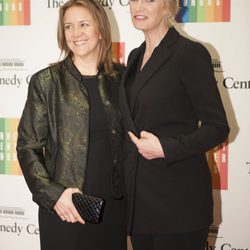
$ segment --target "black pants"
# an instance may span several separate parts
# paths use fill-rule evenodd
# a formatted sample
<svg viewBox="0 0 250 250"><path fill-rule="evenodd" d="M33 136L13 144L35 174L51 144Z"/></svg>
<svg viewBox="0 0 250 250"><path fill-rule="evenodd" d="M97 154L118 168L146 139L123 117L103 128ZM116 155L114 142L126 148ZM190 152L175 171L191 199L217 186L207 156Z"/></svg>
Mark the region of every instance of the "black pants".
<svg viewBox="0 0 250 250"><path fill-rule="evenodd" d="M120 201L107 202L105 204L105 208L102 221L100 224L87 224L83 225L79 223L74 223L74 224L62 221L57 214L53 214L43 209L39 208L39 216L40 238L41 250L126 250L127 238L123 212L124 204Z"/></svg>
<svg viewBox="0 0 250 250"><path fill-rule="evenodd" d="M204 250L208 234L208 229L204 229L198 231L180 234L166 235L140 235L138 234L132 235L131 240L133 248L133 250Z"/></svg>

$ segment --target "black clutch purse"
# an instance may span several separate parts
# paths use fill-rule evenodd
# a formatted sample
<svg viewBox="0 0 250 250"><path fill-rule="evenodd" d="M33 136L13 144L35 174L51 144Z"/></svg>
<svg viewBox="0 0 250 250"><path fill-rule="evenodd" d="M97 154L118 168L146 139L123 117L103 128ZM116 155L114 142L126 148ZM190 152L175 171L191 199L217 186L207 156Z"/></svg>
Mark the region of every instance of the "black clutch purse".
<svg viewBox="0 0 250 250"><path fill-rule="evenodd" d="M98 197L88 195L80 193L73 193L72 196L72 200L78 212L84 221L89 223L98 224L101 220L102 215L104 207L104 200Z"/></svg>

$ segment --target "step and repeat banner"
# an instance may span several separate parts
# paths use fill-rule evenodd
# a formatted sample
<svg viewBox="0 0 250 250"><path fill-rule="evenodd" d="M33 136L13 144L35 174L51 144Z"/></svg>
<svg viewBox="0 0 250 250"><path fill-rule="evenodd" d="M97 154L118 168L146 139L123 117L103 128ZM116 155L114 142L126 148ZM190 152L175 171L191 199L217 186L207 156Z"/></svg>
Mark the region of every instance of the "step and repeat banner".
<svg viewBox="0 0 250 250"><path fill-rule="evenodd" d="M213 179L214 197L214 222L210 229L206 250L250 250L250 105L250 65L249 61L250 53L250 0L180 0L181 11L177 17L176 29L182 34L205 45L211 54L214 71L227 114L231 129L229 137L225 143L207 153L207 157ZM17 159L16 152L17 128L26 98L29 80L32 74L54 62L59 60L60 51L57 46L56 33L58 13L58 8L67 0L0 0L0 250L39 250L39 228L37 218L37 205L32 202L32 198L22 175ZM129 52L143 41L143 34L133 28L130 18L128 0L98 0L104 7L109 17L112 27L114 59L121 63L126 63Z"/></svg>

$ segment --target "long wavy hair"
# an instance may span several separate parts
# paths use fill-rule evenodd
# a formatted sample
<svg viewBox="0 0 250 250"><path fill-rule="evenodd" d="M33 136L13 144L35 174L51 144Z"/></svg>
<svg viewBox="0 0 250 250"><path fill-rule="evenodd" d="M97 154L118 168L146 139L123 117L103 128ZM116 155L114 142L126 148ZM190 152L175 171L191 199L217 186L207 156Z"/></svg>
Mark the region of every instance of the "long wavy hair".
<svg viewBox="0 0 250 250"><path fill-rule="evenodd" d="M74 6L80 6L86 8L91 14L95 23L97 31L101 36L100 43L100 51L98 61L98 70L103 69L106 74L111 76L115 74L113 67L112 60L112 50L111 29L110 24L106 13L103 7L98 1L94 0L69 0L59 8L59 15L57 33L57 37L58 45L61 51L61 56L63 53L65 57L69 55L71 51L67 44L65 37L64 22L64 16L67 9Z"/></svg>

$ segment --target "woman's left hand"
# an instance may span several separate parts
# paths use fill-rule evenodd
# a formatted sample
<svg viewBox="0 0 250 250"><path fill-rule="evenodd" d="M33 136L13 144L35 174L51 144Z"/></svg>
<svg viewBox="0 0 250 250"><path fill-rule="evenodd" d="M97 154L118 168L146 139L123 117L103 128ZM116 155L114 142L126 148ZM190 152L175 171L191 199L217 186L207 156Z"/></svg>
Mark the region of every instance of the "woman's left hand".
<svg viewBox="0 0 250 250"><path fill-rule="evenodd" d="M151 133L144 131L143 130L140 134L141 137L140 138L136 137L133 133L129 131L128 133L132 141L136 146L137 148L139 153L145 158L149 160L159 158L165 158L165 156L162 147L158 138L158 137Z"/></svg>
<svg viewBox="0 0 250 250"><path fill-rule="evenodd" d="M72 201L72 194L75 193L81 193L81 191L77 188L68 188L64 190L64 191L57 202L56 203L54 207L54 209L62 221L66 221L70 223L80 222L81 224L85 224L85 222L81 217L75 207Z"/></svg>

